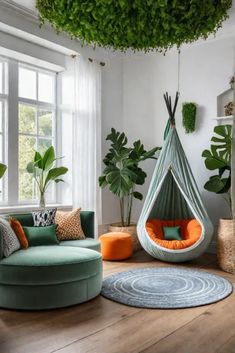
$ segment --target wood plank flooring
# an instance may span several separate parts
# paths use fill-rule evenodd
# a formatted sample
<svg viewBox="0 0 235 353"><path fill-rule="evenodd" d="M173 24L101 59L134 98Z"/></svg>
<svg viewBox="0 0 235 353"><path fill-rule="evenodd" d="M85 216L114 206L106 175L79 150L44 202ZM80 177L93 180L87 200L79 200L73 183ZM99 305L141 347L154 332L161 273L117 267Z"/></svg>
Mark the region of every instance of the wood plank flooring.
<svg viewBox="0 0 235 353"><path fill-rule="evenodd" d="M41 312L25 312L0 310L0 353L144 353L235 353L235 292L230 297L218 303L192 309L164 310L142 309L125 306L108 300L100 296L87 303L68 308ZM168 266L173 266L153 259L143 251L141 251L125 262L104 262L104 276L133 268ZM225 277L235 284L235 277L219 270L216 264L215 255L206 254L200 258L179 266L197 268L219 274Z"/></svg>

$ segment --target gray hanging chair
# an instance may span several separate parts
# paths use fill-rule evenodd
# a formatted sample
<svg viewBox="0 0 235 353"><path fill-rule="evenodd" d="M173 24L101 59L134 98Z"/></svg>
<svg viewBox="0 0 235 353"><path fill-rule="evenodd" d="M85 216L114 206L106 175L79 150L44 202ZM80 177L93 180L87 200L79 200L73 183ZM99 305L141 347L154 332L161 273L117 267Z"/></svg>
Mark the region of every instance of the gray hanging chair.
<svg viewBox="0 0 235 353"><path fill-rule="evenodd" d="M170 118L167 125L165 142L155 168L147 195L144 204L137 226L138 236L141 244L146 251L152 256L158 259L169 262L181 262L193 259L201 255L207 248L211 241L213 234L213 227L202 201L199 191L176 130L174 118L179 95L177 92L174 108L171 107L171 99L168 94L164 95ZM174 224L182 221L184 225L194 222L199 228L199 233L195 242L192 243L190 229L188 230L189 246L181 246L187 243L176 243L178 248L170 248L165 246L166 243L158 238L159 234L151 235L147 226L152 221Z"/></svg>

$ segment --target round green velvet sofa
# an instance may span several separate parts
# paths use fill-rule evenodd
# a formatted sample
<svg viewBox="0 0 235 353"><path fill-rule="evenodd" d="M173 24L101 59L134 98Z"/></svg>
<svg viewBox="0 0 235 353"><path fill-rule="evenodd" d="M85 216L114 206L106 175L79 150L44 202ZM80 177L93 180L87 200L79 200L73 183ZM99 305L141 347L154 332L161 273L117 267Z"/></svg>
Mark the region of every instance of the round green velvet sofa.
<svg viewBox="0 0 235 353"><path fill-rule="evenodd" d="M100 252L100 245L98 240L94 239L94 212L84 211L81 214L81 221L84 232L87 238L83 240L63 241L58 245L38 246L30 247L25 250L20 250L14 253L7 258L0 259L0 307L10 309L33 310L41 310L64 307L80 303L85 302L95 297L100 294L102 283L102 258ZM33 226L33 219L31 214L14 214L13 216L19 220L25 226Z"/></svg>

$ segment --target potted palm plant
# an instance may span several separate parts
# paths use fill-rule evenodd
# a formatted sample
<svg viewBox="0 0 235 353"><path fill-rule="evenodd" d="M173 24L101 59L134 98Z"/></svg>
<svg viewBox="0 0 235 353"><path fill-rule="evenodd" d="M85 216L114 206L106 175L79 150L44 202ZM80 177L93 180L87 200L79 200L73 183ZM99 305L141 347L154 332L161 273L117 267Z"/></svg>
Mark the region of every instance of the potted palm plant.
<svg viewBox="0 0 235 353"><path fill-rule="evenodd" d="M229 206L230 214L231 218L219 220L218 236L217 241L217 253L219 265L225 271L232 273L235 271L235 247L234 224L234 217L232 209L231 185L232 173L231 163L232 155L232 125L221 125L214 128L214 135L211 140L212 142L210 149L203 151L202 155L205 159L206 169L218 171L215 175L211 176L204 186L205 189L211 192L218 194L223 195Z"/></svg>
<svg viewBox="0 0 235 353"><path fill-rule="evenodd" d="M119 199L121 222L109 225L109 231L115 231L128 232L133 236L134 246L134 250L138 250L140 247L136 231L136 225L131 223L132 208L134 199L142 200L143 196L140 192L136 190L137 186L143 185L147 176L144 170L140 167L140 163L148 159L156 159L156 152L160 150L160 147L155 147L147 152L140 140L135 141L131 147L127 147L128 140L125 134L119 132L112 128L111 133L107 136L106 140L110 142L111 146L103 161L105 166L103 173L99 178L99 184L101 188L108 187L111 192Z"/></svg>
<svg viewBox="0 0 235 353"><path fill-rule="evenodd" d="M39 206L44 209L45 205L45 194L51 182L57 182L55 183L63 182L63 179L60 177L68 172L68 168L62 166L58 167L55 167L56 160L60 159L55 156L55 151L53 146L51 146L42 154L35 150L34 160L27 165L27 169L28 173L32 174L38 188L40 195L40 201Z"/></svg>

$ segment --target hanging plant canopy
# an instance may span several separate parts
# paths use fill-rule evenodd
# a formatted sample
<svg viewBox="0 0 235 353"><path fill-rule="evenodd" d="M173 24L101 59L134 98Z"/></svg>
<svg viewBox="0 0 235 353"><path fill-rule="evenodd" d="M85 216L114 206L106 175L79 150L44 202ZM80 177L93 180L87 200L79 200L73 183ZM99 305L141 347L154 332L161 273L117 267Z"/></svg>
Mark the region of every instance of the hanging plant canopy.
<svg viewBox="0 0 235 353"><path fill-rule="evenodd" d="M160 0L58 0L37 0L37 7L39 11L41 24L47 19L58 32L64 31L71 35L72 38L77 38L85 44L97 45L125 51L127 49L150 51L155 50L164 51L170 48L174 45L180 46L181 44L195 41L201 38L206 39L211 33L215 33L222 24L223 21L228 17L227 12L232 4L232 0Z"/></svg>

